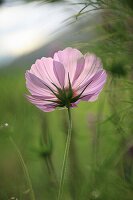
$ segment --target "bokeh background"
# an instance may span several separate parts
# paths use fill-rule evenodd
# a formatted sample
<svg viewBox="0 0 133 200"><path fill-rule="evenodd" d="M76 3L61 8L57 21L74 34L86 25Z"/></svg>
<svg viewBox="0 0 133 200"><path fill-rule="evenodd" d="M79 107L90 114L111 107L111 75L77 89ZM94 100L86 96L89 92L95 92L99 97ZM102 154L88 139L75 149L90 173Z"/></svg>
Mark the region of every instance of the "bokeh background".
<svg viewBox="0 0 133 200"><path fill-rule="evenodd" d="M83 53L92 52L101 58L104 66L107 72L107 81L97 101L91 103L87 102L80 102L79 107L72 110L72 137L62 200L133 200L133 0L127 0L44 0L37 1L27 0L0 0L0 200L32 200L31 191L26 174L28 172L35 195L35 200L54 200L57 196L58 188L68 125L67 110L58 110L48 113L44 113L31 104L25 99L24 94L28 93L25 84L25 71L38 59L44 56L53 56L54 52L69 46L77 48Z"/></svg>

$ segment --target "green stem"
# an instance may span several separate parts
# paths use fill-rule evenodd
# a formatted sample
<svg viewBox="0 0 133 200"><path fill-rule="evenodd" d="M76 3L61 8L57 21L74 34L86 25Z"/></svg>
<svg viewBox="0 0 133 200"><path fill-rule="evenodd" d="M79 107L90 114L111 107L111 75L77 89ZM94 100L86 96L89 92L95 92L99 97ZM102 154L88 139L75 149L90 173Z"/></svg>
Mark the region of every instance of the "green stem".
<svg viewBox="0 0 133 200"><path fill-rule="evenodd" d="M9 137L10 140L16 151L18 155L18 157L22 166L25 176L27 180L27 182L29 186L31 198L31 200L35 200L35 197L31 182L27 167L24 161L20 151L19 150L16 144L12 138L13 137Z"/></svg>
<svg viewBox="0 0 133 200"><path fill-rule="evenodd" d="M60 200L62 195L63 186L64 182L64 178L66 169L66 165L69 151L70 144L71 138L71 125L72 127L71 114L70 107L68 107L68 111L69 123L68 134L66 144L64 155L63 162L62 166L61 177L59 185L59 188L57 200Z"/></svg>

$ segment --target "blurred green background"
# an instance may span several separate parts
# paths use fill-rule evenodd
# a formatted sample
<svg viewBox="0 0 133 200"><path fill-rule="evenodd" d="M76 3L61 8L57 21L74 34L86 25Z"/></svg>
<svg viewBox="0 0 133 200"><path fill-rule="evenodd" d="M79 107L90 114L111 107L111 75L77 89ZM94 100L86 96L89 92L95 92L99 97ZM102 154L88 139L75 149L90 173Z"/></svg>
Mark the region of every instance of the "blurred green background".
<svg viewBox="0 0 133 200"><path fill-rule="evenodd" d="M133 4L132 0L113 0L55 1L6 1L2 0L0 3L0 35L1 39L0 58L0 200L16 199L21 200L32 200L31 195L31 191L25 175L25 169L21 159L21 155L28 171L31 181L36 200L54 200L57 196L62 163L68 125L67 110L58 110L48 113L44 113L31 104L25 99L24 94L28 93L25 84L25 71L30 68L35 61L43 56L52 56L54 52L69 46L78 48L82 53L93 52L102 59L105 68L107 72L107 81L97 101L91 103L87 102L79 102L79 108L72 109L72 137L63 193L63 200L133 200L133 55Z"/></svg>

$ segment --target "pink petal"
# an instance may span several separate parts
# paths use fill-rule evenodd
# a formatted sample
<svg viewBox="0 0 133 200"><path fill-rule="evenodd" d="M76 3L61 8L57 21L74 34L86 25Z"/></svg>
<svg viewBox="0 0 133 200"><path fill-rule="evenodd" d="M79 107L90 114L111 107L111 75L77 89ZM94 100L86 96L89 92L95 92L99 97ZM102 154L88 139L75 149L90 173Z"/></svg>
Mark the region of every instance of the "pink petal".
<svg viewBox="0 0 133 200"><path fill-rule="evenodd" d="M78 78L82 72L84 68L85 61L83 57L77 61L77 64L75 73L72 84L73 85Z"/></svg>
<svg viewBox="0 0 133 200"><path fill-rule="evenodd" d="M28 72L27 72L32 83L38 87L42 88L46 90L50 90L49 89L50 86L47 85L49 84L47 84L42 80L33 74Z"/></svg>
<svg viewBox="0 0 133 200"><path fill-rule="evenodd" d="M74 87L76 88L80 86L81 84L85 84L87 81L88 80L92 77L99 71L103 69L102 66L101 60L97 57L95 56L97 55L87 53L84 57L85 59L85 63L84 68L81 74L77 80L75 82Z"/></svg>
<svg viewBox="0 0 133 200"><path fill-rule="evenodd" d="M45 112L50 112L56 109L56 107L52 107L51 105L51 107L41 106L35 106L37 107L41 110Z"/></svg>
<svg viewBox="0 0 133 200"><path fill-rule="evenodd" d="M30 71L26 71L25 78L26 76L26 86L28 90L29 90L31 94L41 96L46 95L47 96L51 96L51 92L42 84L42 82L37 80L37 82L40 82L36 84L38 85L36 85L34 81L30 80L35 78L31 78L31 76L29 72ZM41 88L40 86L41 83Z"/></svg>
<svg viewBox="0 0 133 200"><path fill-rule="evenodd" d="M73 48L69 47L67 48L62 51L58 51L58 52L54 54L54 60L58 61L63 64L63 65L65 69L65 87L69 86L68 85L68 72L69 74L69 75L71 83L73 82L74 77L77 65L78 60L80 60L83 56L81 52L76 49L71 49Z"/></svg>
<svg viewBox="0 0 133 200"><path fill-rule="evenodd" d="M103 87L106 81L106 77L107 77L105 70L103 70L103 72L99 78L95 79L94 80L86 89L84 93L83 92L84 95L92 93L91 94L97 93L95 94L100 93L99 90L100 92Z"/></svg>
<svg viewBox="0 0 133 200"><path fill-rule="evenodd" d="M84 92L84 93L89 89L90 90L94 88L96 86L94 85L99 86L99 81L101 84L103 80L104 82L106 79L106 72L103 70L102 70L98 72L91 78L83 84L81 84L77 90L78 94L79 93L86 87L87 87Z"/></svg>
<svg viewBox="0 0 133 200"><path fill-rule="evenodd" d="M24 95L27 99L27 100L33 104L40 109L46 112L49 112L55 109L56 107L56 106L54 102L46 101L45 97L35 96L28 95ZM55 100L57 99L53 99L51 100Z"/></svg>
<svg viewBox="0 0 133 200"><path fill-rule="evenodd" d="M61 87L62 89L64 85L65 75L65 71L64 67L60 62L54 61L53 62L53 70L57 79L58 80Z"/></svg>
<svg viewBox="0 0 133 200"><path fill-rule="evenodd" d="M88 101L95 95L93 94L87 94L89 95L85 95L81 96L80 102L81 101Z"/></svg>
<svg viewBox="0 0 133 200"><path fill-rule="evenodd" d="M53 94L49 88L52 86L50 86L42 80L34 75L35 74L32 74L28 71L27 70L25 77L26 75L26 85L28 89L31 93L31 94L41 96L51 96L52 98ZM52 88L53 91L55 91L55 88Z"/></svg>
<svg viewBox="0 0 133 200"><path fill-rule="evenodd" d="M86 85L85 83L83 88L82 86L81 87L77 92L80 94L81 93L84 87L85 88L87 85L89 86L87 87L81 96L81 99L83 96L83 99L81 100L90 101L95 101L98 97L98 96L103 88L104 85L106 80L106 75L107 77L105 70L102 70L100 71L93 76L90 80L86 82ZM90 98L88 99L86 97L89 97L88 95L91 95ZM87 84L90 82L90 84L89 85ZM91 83L90 81L92 81ZM86 96L85 98L84 97L85 96Z"/></svg>
<svg viewBox="0 0 133 200"><path fill-rule="evenodd" d="M99 91L99 93L92 96L88 101L91 102L96 101L100 93Z"/></svg>
<svg viewBox="0 0 133 200"><path fill-rule="evenodd" d="M57 84L58 84L58 82L55 76L53 69L53 59L51 58L46 58L45 57L41 58L42 59L36 61L35 64L33 64L30 70L30 73L34 74L36 76L42 80L52 88L53 87L52 83Z"/></svg>
<svg viewBox="0 0 133 200"><path fill-rule="evenodd" d="M88 87L92 87L92 84L94 84L95 83L95 81L100 80L102 74L103 74L104 70L101 70L97 72L96 74L94 74L94 76L90 78L90 79L83 83L85 83L80 85L80 89L82 89L88 85ZM88 84L89 84L89 85Z"/></svg>
<svg viewBox="0 0 133 200"><path fill-rule="evenodd" d="M54 101L58 100L55 98L51 99L46 99L46 98L42 96L28 95L24 95L32 104L37 105L43 105L44 106L51 105L54 103L52 102L54 99ZM48 100L52 100L50 101Z"/></svg>
<svg viewBox="0 0 133 200"><path fill-rule="evenodd" d="M82 95L80 99L73 104L77 105L80 101L90 101L90 99L95 95L93 94L87 94L89 95L84 96L86 95Z"/></svg>

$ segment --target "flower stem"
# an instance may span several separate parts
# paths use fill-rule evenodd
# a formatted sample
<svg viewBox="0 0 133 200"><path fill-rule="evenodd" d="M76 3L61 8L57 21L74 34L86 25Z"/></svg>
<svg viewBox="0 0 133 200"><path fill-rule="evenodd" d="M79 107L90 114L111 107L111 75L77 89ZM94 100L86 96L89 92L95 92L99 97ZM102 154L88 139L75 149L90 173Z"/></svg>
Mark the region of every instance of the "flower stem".
<svg viewBox="0 0 133 200"><path fill-rule="evenodd" d="M68 113L69 123L68 132L66 144L65 149L63 161L61 175L59 186L59 188L57 200L61 200L62 193L64 181L64 178L66 169L66 165L69 151L70 144L71 138L71 128L72 124L71 115L70 107L68 107Z"/></svg>
<svg viewBox="0 0 133 200"><path fill-rule="evenodd" d="M19 150L16 144L12 138L13 137L9 137L10 141L14 147L14 148L16 151L18 155L18 157L22 166L25 176L27 180L27 181L30 191L31 200L35 200L35 197L31 182L27 167L24 161L20 151Z"/></svg>

